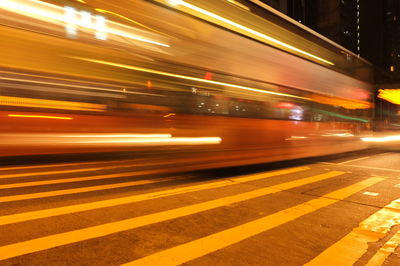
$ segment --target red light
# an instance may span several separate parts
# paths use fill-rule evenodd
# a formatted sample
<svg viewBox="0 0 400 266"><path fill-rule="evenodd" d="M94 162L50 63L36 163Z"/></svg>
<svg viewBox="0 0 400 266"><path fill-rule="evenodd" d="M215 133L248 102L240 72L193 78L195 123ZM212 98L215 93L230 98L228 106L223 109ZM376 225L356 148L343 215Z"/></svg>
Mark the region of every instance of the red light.
<svg viewBox="0 0 400 266"><path fill-rule="evenodd" d="M212 80L212 75L214 75L210 72L206 72L204 79L208 80Z"/></svg>
<svg viewBox="0 0 400 266"><path fill-rule="evenodd" d="M296 106L292 103L286 102L281 102L277 104L278 109L279 108L288 109L292 109Z"/></svg>
<svg viewBox="0 0 400 266"><path fill-rule="evenodd" d="M149 81L147 81L147 86L148 88L152 88L152 83L149 79Z"/></svg>

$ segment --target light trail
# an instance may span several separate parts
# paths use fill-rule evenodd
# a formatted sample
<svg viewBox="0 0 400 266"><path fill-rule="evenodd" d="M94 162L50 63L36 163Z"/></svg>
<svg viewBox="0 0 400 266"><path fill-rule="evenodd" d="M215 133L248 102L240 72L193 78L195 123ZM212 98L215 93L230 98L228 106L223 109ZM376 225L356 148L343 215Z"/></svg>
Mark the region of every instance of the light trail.
<svg viewBox="0 0 400 266"><path fill-rule="evenodd" d="M26 118L32 118L49 119L66 120L71 120L74 118L70 117L65 117L53 116L35 115L30 115L12 114L8 114L8 117Z"/></svg>
<svg viewBox="0 0 400 266"><path fill-rule="evenodd" d="M250 87L243 86L235 84L228 83L204 79L178 74L167 72L151 69L123 64L110 62L101 60L87 58L74 56L65 56L67 57L90 62L106 65L122 68L143 72L148 73L177 78L187 80L216 85L224 86L250 91L268 94L288 97L302 99L306 100L310 100L309 98L298 96L288 94L269 91L259 89Z"/></svg>
<svg viewBox="0 0 400 266"><path fill-rule="evenodd" d="M66 8L36 0L27 0L23 1L19 0L2 0L0 3L0 8L22 15L48 22L62 22L68 25L80 26L80 27L92 30L98 30L98 27L92 23L85 23L85 21L77 19L72 19L65 15L65 8ZM123 30L119 30L116 28L125 28L129 29L130 27L111 21L107 21L107 27L101 30L105 33L127 38L133 40L170 48L170 45L127 32ZM76 11L72 8L70 8L72 13Z"/></svg>
<svg viewBox="0 0 400 266"><path fill-rule="evenodd" d="M191 15L198 16L196 12L216 20L223 23L223 24L219 26L222 26L226 28L226 24L232 27L236 30L241 30L249 34L251 34L260 38L263 40L285 48L290 50L301 54L327 64L330 65L336 65L330 61L300 49L284 42L278 40L272 37L260 32L223 17L214 13L194 5L182 0L178 1L168 1L173 7L177 8L178 6L182 6L187 8L195 12L192 12Z"/></svg>

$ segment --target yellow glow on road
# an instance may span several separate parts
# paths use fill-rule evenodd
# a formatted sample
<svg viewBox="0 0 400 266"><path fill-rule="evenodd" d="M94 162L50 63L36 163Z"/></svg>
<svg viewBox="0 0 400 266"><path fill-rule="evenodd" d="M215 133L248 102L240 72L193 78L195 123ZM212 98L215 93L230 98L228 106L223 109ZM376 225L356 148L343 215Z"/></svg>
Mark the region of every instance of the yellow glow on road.
<svg viewBox="0 0 400 266"><path fill-rule="evenodd" d="M396 252L396 250L400 245L400 231L396 231L398 232L384 244L378 251L368 262L365 266L380 266L384 264L387 258L391 255Z"/></svg>
<svg viewBox="0 0 400 266"><path fill-rule="evenodd" d="M400 216L400 199L397 199L375 213L360 223L358 227L353 229L353 231L337 242L328 248L304 266L335 265L353 265L366 253L371 242L376 242L385 237L389 232L392 227L399 224ZM381 260L378 256L376 263ZM377 263L375 264L366 264L369 265L381 265Z"/></svg>
<svg viewBox="0 0 400 266"><path fill-rule="evenodd" d="M324 63L331 65L336 65L332 62L322 58L300 49L291 45L278 40L265 34L247 27L228 19L211 12L186 2L187 1L179 1L179 5L177 4L176 6L183 6L195 12L192 12L192 15L199 15L195 13L199 13L223 23L221 26L225 26L228 25L241 30L258 37L264 40L279 46L281 46L289 50L299 53L303 55L317 60Z"/></svg>
<svg viewBox="0 0 400 266"><path fill-rule="evenodd" d="M87 58L72 56L67 56L67 57L85 61L101 64L117 67L138 71L142 72L155 74L160 75L177 78L187 80L216 85L224 86L250 91L262 93L275 95L295 98L307 100L311 100L309 98L292 95L288 94L269 91L234 84L203 79L184 75L167 72L151 69L134 66L123 64L110 62L106 61Z"/></svg>
<svg viewBox="0 0 400 266"><path fill-rule="evenodd" d="M33 118L50 119L67 120L71 120L74 118L70 117L65 117L53 116L35 115L28 115L12 114L8 114L8 117L28 118Z"/></svg>

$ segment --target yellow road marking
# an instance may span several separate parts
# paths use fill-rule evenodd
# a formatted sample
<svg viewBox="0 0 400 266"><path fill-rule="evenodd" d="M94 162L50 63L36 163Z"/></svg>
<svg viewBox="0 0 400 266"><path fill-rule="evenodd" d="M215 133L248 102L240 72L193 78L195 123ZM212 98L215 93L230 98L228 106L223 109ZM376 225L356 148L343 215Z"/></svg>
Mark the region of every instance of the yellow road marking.
<svg viewBox="0 0 400 266"><path fill-rule="evenodd" d="M307 170L309 170L309 167L296 167L298 168L293 168L263 173L248 175L215 182L177 188L161 191L152 192L144 194L130 196L107 200L67 206L42 210L28 212L15 214L4 216L0 216L0 225L10 224L15 223L37 219L85 211L97 209L132 203L175 195L221 187L237 184L243 182L248 182L275 176L289 174Z"/></svg>
<svg viewBox="0 0 400 266"><path fill-rule="evenodd" d="M124 177L132 177L145 174L159 173L161 171L139 171L137 172L127 172L114 174L96 175L87 177L75 178L69 178L52 180L36 181L19 183L9 184L0 185L0 189L5 189L36 186L55 184L60 184L76 182L83 181L90 181L97 180L110 179Z"/></svg>
<svg viewBox="0 0 400 266"><path fill-rule="evenodd" d="M378 250L378 252L370 259L366 265L367 266L381 266L389 256L390 255L395 252L396 248L400 245L400 231L399 231L387 242L386 242L384 246Z"/></svg>
<svg viewBox="0 0 400 266"><path fill-rule="evenodd" d="M177 176L172 178L168 178L149 180L138 180L136 181L104 185L99 185L87 187L68 189L53 191L41 192L28 194L5 196L0 197L0 203L23 200L43 198L57 196L80 193L111 189L118 188L134 186L139 185L150 184L159 182L177 180Z"/></svg>
<svg viewBox="0 0 400 266"><path fill-rule="evenodd" d="M179 265L189 261L237 243L283 224L294 220L302 216L337 202L349 196L383 180L383 178L371 178L327 194L323 196L264 217L214 234L162 251L123 265L160 265L164 266L175 265ZM318 264L321 265L342 265L340 264Z"/></svg>
<svg viewBox="0 0 400 266"><path fill-rule="evenodd" d="M305 265L309 266L318 265L353 265L368 249L368 242L375 242L384 237L389 231L392 226L399 224L400 218L400 199L397 199L375 213L362 222L360 224L358 228L353 229L353 231L337 242L324 251L322 253Z"/></svg>
<svg viewBox="0 0 400 266"><path fill-rule="evenodd" d="M41 168L51 168L69 166L79 166L83 165L102 164L106 164L122 162L133 162L137 160L128 159L130 160L124 160L104 161L87 162L77 163L71 163L51 164L46 164L27 166L5 167L0 167L0 171L20 170L34 169Z"/></svg>
<svg viewBox="0 0 400 266"><path fill-rule="evenodd" d="M29 177L32 176L40 176L56 174L75 173L93 171L104 170L115 169L120 168L120 169L132 167L137 166L142 166L147 164L151 164L151 162L148 162L144 164L138 164L137 162L133 164L120 165L116 165L99 167L90 168L72 169L67 170L49 171L34 173L29 172L29 173L14 174L0 175L0 179L11 178Z"/></svg>
<svg viewBox="0 0 400 266"><path fill-rule="evenodd" d="M328 173L322 174L315 176L255 190L248 192L191 205L183 207L147 215L123 220L63 233L43 237L4 246L0 247L0 260L40 251L60 246L100 237L116 233L134 229L140 227L190 215L228 205L260 197L285 190L327 179L343 174L345 172L333 171ZM379 181L382 179L374 178Z"/></svg>
<svg viewBox="0 0 400 266"><path fill-rule="evenodd" d="M345 161L338 163L337 164L339 165L348 163L357 161L370 158L370 156L365 156L367 157L363 157L350 160Z"/></svg>

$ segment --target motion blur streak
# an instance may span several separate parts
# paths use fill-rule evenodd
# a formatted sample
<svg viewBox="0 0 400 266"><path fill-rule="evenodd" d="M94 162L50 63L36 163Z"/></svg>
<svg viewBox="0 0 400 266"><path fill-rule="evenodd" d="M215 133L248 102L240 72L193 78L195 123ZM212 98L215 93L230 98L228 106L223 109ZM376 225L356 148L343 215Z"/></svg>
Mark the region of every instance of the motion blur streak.
<svg viewBox="0 0 400 266"><path fill-rule="evenodd" d="M0 7L9 11L35 18L41 20L45 20L48 22L62 22L70 24L77 25L81 27L93 30L98 30L97 26L92 24L91 23L87 24L78 19L71 20L64 14L65 10L64 8L59 6L35 0L2 0L0 3ZM104 28L104 32L106 33L128 38L134 40L152 44L165 47L171 47L167 44L166 44L139 36L117 29L122 27L129 29L129 27L123 25L115 22L107 21L107 27Z"/></svg>
<svg viewBox="0 0 400 266"><path fill-rule="evenodd" d="M156 32L163 35L167 35L166 34L155 29L149 27L145 25L127 17L122 15L115 12L110 11L108 10L97 8L95 8L96 11L102 13L108 13L123 19L139 26L143 28L147 29L151 31ZM169 47L168 45L165 47Z"/></svg>
<svg viewBox="0 0 400 266"><path fill-rule="evenodd" d="M120 138L170 138L173 136L170 134L81 134L64 134L60 136L63 137L92 137L97 138L95 137Z"/></svg>
<svg viewBox="0 0 400 266"><path fill-rule="evenodd" d="M95 87L80 85L74 84L74 85L63 83L56 82L36 81L32 79L11 78L5 77L0 77L0 80L15 81L25 82L44 85L43 84L49 85L53 85L65 87L69 87L69 89L72 85L74 88L80 88L94 90L101 91L114 92L121 93L121 90L125 94L136 94L154 96L160 97L164 97L166 96L158 94L150 93L136 92L130 91L125 88L122 90L118 88L117 86L118 89L110 89L99 87ZM45 76L29 75L27 76L38 77L44 78L43 77ZM41 88L42 91L45 91L45 88ZM8 73L6 72L0 71L2 72L0 73ZM106 85L110 86L112 85L108 84ZM65 80L68 81L72 81L70 80Z"/></svg>
<svg viewBox="0 0 400 266"><path fill-rule="evenodd" d="M51 100L39 99L16 97L0 96L0 106L9 106L28 107L47 108L52 109L71 110L94 111L100 112L104 112L107 106L100 104L87 103L81 102L75 102L65 101Z"/></svg>
<svg viewBox="0 0 400 266"><path fill-rule="evenodd" d="M145 138L131 139L109 140L99 141L95 140L89 141L79 141L79 143L122 143L139 145L143 144L144 145L148 144L149 145L153 144L156 145L178 145L176 144L185 145L190 145L213 144L218 144L222 141L220 137L204 137L182 138L178 137L174 138Z"/></svg>
<svg viewBox="0 0 400 266"><path fill-rule="evenodd" d="M12 117L25 118L34 118L51 119L67 120L71 120L74 118L70 117L66 117L50 116L34 115L24 115L12 114L8 114L8 117Z"/></svg>
<svg viewBox="0 0 400 266"><path fill-rule="evenodd" d="M96 144L102 146L119 146L119 144L124 144L124 146L158 146L181 145L195 145L220 144L222 140L220 137L173 137L169 134L83 134L67 134L63 133L45 134L30 133L26 134L17 134L0 134L0 145L35 145L39 144L54 145L77 145L82 146ZM6 139L6 143L2 141Z"/></svg>
<svg viewBox="0 0 400 266"><path fill-rule="evenodd" d="M178 1L176 5L181 5L194 11L202 14L212 18L241 30L261 38L276 45L281 46L306 56L312 58L330 65L336 65L332 62L317 56L302 50L293 46L283 42L264 34L230 20L225 18L206 10L191 4L184 1ZM195 13L191 15L199 15ZM224 27L224 24L220 25Z"/></svg>
<svg viewBox="0 0 400 266"><path fill-rule="evenodd" d="M378 97L382 99L386 100L394 104L400 104L400 89L380 89L379 92Z"/></svg>
<svg viewBox="0 0 400 266"><path fill-rule="evenodd" d="M248 11L250 11L250 9L246 6L234 0L227 0L228 2L240 7L240 8L244 9Z"/></svg>
<svg viewBox="0 0 400 266"><path fill-rule="evenodd" d="M155 74L172 77L199 82L217 85L227 86L230 87L235 88L262 93L282 96L296 98L300 99L309 100L309 98L298 96L288 94L269 91L254 88L233 84L221 82L209 80L188 76L177 74L160 71L156 70L133 66L105 61L93 59L73 56L67 56L67 57L85 61L101 64L113 66L143 72Z"/></svg>
<svg viewBox="0 0 400 266"><path fill-rule="evenodd" d="M394 136L377 137L369 137L361 138L362 141L369 142L383 142L396 141L400 141L400 135L392 135Z"/></svg>

